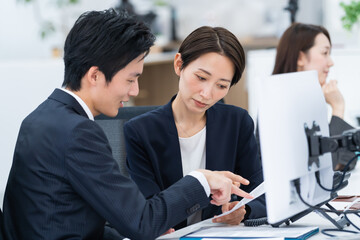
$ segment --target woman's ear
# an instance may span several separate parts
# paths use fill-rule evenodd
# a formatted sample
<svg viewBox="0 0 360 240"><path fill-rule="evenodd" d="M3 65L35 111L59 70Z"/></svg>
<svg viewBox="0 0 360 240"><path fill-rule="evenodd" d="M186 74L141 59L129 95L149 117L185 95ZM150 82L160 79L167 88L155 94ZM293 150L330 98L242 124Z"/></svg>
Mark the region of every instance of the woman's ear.
<svg viewBox="0 0 360 240"><path fill-rule="evenodd" d="M307 62L307 58L306 54L302 51L300 51L299 54L297 62L297 71L303 71L305 63Z"/></svg>
<svg viewBox="0 0 360 240"><path fill-rule="evenodd" d="M174 68L175 72L179 77L180 75L180 74L183 62L181 56L180 52L179 54L178 52L175 56L174 61Z"/></svg>

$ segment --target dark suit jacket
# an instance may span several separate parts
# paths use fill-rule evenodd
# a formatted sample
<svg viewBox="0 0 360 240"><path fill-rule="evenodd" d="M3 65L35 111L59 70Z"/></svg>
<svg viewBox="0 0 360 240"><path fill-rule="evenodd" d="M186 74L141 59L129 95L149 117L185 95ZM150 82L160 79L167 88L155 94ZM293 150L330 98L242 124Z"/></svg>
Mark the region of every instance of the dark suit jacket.
<svg viewBox="0 0 360 240"><path fill-rule="evenodd" d="M96 122L89 120L81 105L70 95L57 88L46 101L45 101L22 122L15 150L13 162L6 189L3 208L4 216L5 233L8 240L17 239L101 239L103 234L105 220L111 223L117 230L121 234L132 239L153 239L193 213L198 208L206 206L209 201L201 184L194 177L188 176L180 180L171 187L150 199L146 200L133 181L121 175L118 166L112 156L111 149L104 133Z"/></svg>
<svg viewBox="0 0 360 240"><path fill-rule="evenodd" d="M170 101L169 103L153 111L144 114L132 119L125 124L124 129L124 133L126 142L127 162L130 176L138 185L143 194L148 198L161 191L167 188L183 176L181 156L177 131L174 120ZM206 111L206 169L213 170L225 170L233 172L246 178L252 183L248 186L241 186L246 191L250 191L260 184L263 180L262 170L260 162L257 155L257 147L254 135L254 128L253 121L245 110L234 106L218 103ZM266 215L264 195L262 197L249 203L251 210L250 218L258 218ZM202 216L203 219L209 218L217 214L221 213L221 208L210 205L204 210ZM175 228L186 226L185 222Z"/></svg>

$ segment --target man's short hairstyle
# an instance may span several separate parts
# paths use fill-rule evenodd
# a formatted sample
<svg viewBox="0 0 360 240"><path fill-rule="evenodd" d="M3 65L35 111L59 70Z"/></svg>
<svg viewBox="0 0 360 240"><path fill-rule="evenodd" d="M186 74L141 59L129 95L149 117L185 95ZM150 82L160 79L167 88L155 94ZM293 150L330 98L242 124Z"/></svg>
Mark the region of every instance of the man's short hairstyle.
<svg viewBox="0 0 360 240"><path fill-rule="evenodd" d="M151 46L154 45L155 37L151 32L150 28L142 22L130 16L123 12L119 13L112 9L101 11L92 11L82 14L75 23L73 27L70 31L66 39L64 49L65 76L64 77L63 87L67 87L74 91L80 90L81 86L81 79L92 66L97 66L104 74L107 82L110 82L112 78L116 73L141 54L147 55Z"/></svg>

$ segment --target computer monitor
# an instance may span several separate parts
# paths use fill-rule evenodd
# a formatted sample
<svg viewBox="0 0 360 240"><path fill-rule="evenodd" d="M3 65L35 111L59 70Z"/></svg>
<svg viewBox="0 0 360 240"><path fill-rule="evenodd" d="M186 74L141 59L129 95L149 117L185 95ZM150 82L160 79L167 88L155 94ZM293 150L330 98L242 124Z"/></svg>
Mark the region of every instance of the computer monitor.
<svg viewBox="0 0 360 240"><path fill-rule="evenodd" d="M326 191L319 187L315 177L315 172L319 171L321 184L327 188L332 188L333 180L333 174L331 154L327 153L319 157L318 166L315 161L309 166L308 142L305 131L306 126L311 128L314 122L321 128L317 133L323 136L329 136L327 106L318 79L317 71L306 71L293 73L273 75L268 77L263 80L260 94L258 119L262 161L265 185L268 222L274 225L278 225L288 220L311 211L300 199L294 185L294 181L299 179L302 198L311 205L318 205L331 200L330 192Z"/></svg>

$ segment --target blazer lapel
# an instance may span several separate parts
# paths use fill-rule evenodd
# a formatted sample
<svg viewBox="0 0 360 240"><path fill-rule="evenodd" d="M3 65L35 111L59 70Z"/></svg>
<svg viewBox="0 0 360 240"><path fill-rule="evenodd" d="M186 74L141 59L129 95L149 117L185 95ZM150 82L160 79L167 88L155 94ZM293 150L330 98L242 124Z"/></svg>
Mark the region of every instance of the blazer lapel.
<svg viewBox="0 0 360 240"><path fill-rule="evenodd" d="M219 155L218 157L217 144L218 146L217 141L219 141L219 137L216 132L216 119L215 114L213 107L215 106L213 106L206 111L206 169L211 170L221 170L223 166L222 165L221 160Z"/></svg>
<svg viewBox="0 0 360 240"><path fill-rule="evenodd" d="M169 139L168 146L171 153L171 156L172 160L167 162L171 165L166 168L167 169L171 169L174 171L168 172L165 174L169 174L169 179L171 179L171 185L179 179L183 177L183 173L180 148L178 135L172 110L172 101L175 99L176 95L170 100L170 102L165 105L164 106L164 113L166 117L167 121L167 131L169 134Z"/></svg>
<svg viewBox="0 0 360 240"><path fill-rule="evenodd" d="M63 104L71 106L75 112L76 112L80 115L84 116L84 117L88 118L88 116L85 111L75 98L70 95L67 93L59 89L55 89L51 95L47 98L63 103Z"/></svg>

